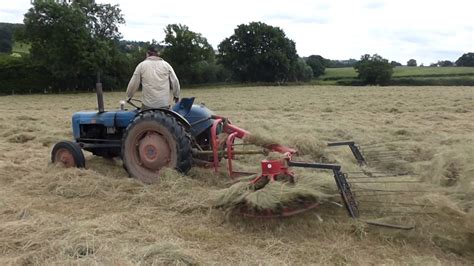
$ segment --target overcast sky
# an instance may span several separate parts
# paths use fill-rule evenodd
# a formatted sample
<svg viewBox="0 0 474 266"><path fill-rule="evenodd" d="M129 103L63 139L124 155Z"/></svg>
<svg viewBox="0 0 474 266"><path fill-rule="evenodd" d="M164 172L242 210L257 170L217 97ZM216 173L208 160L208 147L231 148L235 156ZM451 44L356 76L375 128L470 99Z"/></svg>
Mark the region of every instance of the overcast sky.
<svg viewBox="0 0 474 266"><path fill-rule="evenodd" d="M237 25L257 21L282 28L288 37L296 42L297 51L300 56L308 56L312 54L319 54L326 58L335 59L359 59L362 54L368 53L372 54L377 53L390 60L398 61L405 64L411 57L426 65L439 60L450 60L454 61L466 52L474 52L474 0L391 0L259 0L212 1L208 0L171 0L167 1L147 0L99 0L95 2L119 4L127 23L119 28L126 40L150 41L154 39L161 42L164 38L163 28L168 24L179 23L187 25L191 30L202 34L215 49L223 39L232 35ZM30 0L0 0L0 22L22 23L23 15L31 7Z"/></svg>

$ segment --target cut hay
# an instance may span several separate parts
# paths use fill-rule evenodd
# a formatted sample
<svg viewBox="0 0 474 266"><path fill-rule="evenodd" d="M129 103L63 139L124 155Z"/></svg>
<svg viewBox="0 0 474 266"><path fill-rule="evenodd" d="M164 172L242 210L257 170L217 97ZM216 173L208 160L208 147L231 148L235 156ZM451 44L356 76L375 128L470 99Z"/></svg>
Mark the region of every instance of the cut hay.
<svg viewBox="0 0 474 266"><path fill-rule="evenodd" d="M263 135L257 133L253 133L249 135L246 135L243 139L244 143L251 144L263 147L275 144L279 144L279 141Z"/></svg>
<svg viewBox="0 0 474 266"><path fill-rule="evenodd" d="M146 248L140 264L151 265L198 265L197 260L191 256L183 252L179 247L169 244L156 244Z"/></svg>
<svg viewBox="0 0 474 266"><path fill-rule="evenodd" d="M255 189L255 186L245 179L240 181L228 188L218 191L214 201L214 207L222 208L230 210L246 205L252 209L259 210L277 210L296 202L305 201L324 202L333 197L335 192L325 188L322 182L316 178L301 178L294 184L287 182L270 182L261 189Z"/></svg>
<svg viewBox="0 0 474 266"><path fill-rule="evenodd" d="M326 144L322 142L320 138L312 134L299 134L297 135L293 135L288 138L289 145L297 149L299 155L304 156L309 156L312 160L323 162L327 160L324 150L325 151Z"/></svg>

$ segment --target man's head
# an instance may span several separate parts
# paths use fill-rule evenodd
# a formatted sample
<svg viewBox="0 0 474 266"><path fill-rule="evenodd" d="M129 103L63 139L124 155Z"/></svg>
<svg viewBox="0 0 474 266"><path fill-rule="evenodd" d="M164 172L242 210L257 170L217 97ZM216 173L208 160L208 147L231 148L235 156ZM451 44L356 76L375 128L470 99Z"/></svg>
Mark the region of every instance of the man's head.
<svg viewBox="0 0 474 266"><path fill-rule="evenodd" d="M152 45L148 47L147 53L147 57L152 56L158 56L159 54L157 48L154 46Z"/></svg>

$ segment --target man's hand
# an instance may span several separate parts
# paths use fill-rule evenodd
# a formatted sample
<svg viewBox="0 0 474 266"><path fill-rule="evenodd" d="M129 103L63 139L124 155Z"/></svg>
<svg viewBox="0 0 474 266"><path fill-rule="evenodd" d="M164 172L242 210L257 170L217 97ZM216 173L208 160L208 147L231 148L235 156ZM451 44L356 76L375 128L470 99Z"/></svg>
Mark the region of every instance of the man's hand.
<svg viewBox="0 0 474 266"><path fill-rule="evenodd" d="M174 103L180 102L179 101L179 97L173 97L173 99Z"/></svg>

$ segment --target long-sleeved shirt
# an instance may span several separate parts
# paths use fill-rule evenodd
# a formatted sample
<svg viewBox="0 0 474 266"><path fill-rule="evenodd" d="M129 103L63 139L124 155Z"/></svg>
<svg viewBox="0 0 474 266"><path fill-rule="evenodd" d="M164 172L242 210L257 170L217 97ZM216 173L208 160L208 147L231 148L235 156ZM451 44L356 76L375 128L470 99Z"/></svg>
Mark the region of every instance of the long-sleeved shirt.
<svg viewBox="0 0 474 266"><path fill-rule="evenodd" d="M165 61L161 58L156 56L149 56L137 66L128 85L126 93L127 97L130 98L134 95L139 88L140 83L142 84L143 104L144 105L151 108L155 108L168 107L170 103L170 85L174 97L179 99L180 89L179 81L172 67Z"/></svg>

